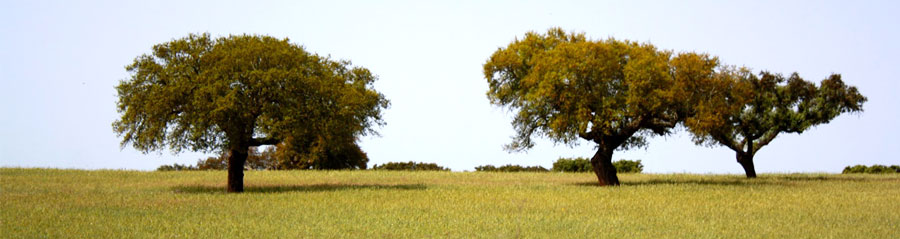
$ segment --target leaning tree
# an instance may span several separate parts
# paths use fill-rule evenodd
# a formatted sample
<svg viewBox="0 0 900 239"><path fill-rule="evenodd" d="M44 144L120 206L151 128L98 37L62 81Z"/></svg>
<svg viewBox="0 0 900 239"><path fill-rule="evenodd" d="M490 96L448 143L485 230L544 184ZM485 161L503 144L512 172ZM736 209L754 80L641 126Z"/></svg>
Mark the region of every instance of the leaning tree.
<svg viewBox="0 0 900 239"><path fill-rule="evenodd" d="M719 69L708 84L696 87L705 91L703 97L690 100L691 115L684 122L692 134L695 143L709 146L722 145L735 151L737 161L743 168L748 178L756 177L753 159L755 154L779 135L783 133L801 133L813 126L827 123L842 113L853 112L861 112L863 103L867 100L855 87L846 85L838 74L833 74L822 81L819 86L804 80L796 72L786 79L783 75L761 72L758 77L747 69L726 66Z"/></svg>
<svg viewBox="0 0 900 239"><path fill-rule="evenodd" d="M383 95L372 89L372 83L377 79L366 68L351 66L349 61L336 61L311 53L285 39L253 35L235 35L213 39L208 34L192 35L153 46L152 52L138 57L127 68L131 77L121 81L117 87L118 97L117 108L122 117L113 123L113 129L122 138L122 146L130 145L145 153L164 149L167 145L175 153L185 150L209 152L228 152L228 192L243 192L243 171L249 148L263 145L288 144L294 150L303 152L313 148L345 147L347 141L375 132L373 128L383 124L381 113L389 104ZM326 146L331 142L341 142L336 146Z"/></svg>
<svg viewBox="0 0 900 239"><path fill-rule="evenodd" d="M612 155L615 150L644 146L646 137L666 134L683 119L684 112L681 98L688 95L677 80L703 77L676 77L694 72L678 73L680 69L692 69L699 72L711 72L716 60L703 55L687 53L674 57L670 51L659 50L652 45L612 39L602 40L589 40L582 34L568 33L556 27L545 34L527 33L523 39L517 39L504 48L498 49L483 66L485 76L489 84L488 97L491 103L516 111L512 124L517 133L506 147L509 151L527 150L533 146L532 136L544 136L554 141L572 146L578 143L579 138L596 143L597 151L590 161L601 185L618 185L619 181L612 163ZM675 67L672 60L685 57L700 59L696 61L680 61L681 66Z"/></svg>

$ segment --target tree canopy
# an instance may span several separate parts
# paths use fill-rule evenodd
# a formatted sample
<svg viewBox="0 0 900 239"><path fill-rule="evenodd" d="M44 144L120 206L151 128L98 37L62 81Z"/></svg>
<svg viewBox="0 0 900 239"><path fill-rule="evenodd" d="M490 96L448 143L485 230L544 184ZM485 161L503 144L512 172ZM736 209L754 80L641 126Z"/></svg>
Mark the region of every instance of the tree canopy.
<svg viewBox="0 0 900 239"><path fill-rule="evenodd" d="M752 159L756 153L782 133L801 133L813 126L827 123L842 113L862 111L862 104L868 100L859 93L856 87L846 85L839 74L832 74L818 85L804 80L795 72L788 77L763 71L757 76L745 68L723 66L714 74L713 81L700 87L706 90L705 97L691 100L689 105L695 109L691 117L684 122L693 135L695 143L700 144L725 146L735 151L737 160L743 167L747 177L757 177Z"/></svg>
<svg viewBox="0 0 900 239"><path fill-rule="evenodd" d="M489 85L488 97L492 103L516 111L512 124L516 132L512 142L505 147L510 151L523 150L533 147L532 136L544 136L556 142L572 145L583 139L596 143L599 149L591 161L595 172L601 185L618 185L618 179L611 161L614 150L646 145L645 137L666 134L684 117L683 97L690 96L677 80L702 78L693 74L711 72L717 60L701 54L685 53L675 56L671 51L659 50L651 44L617 40L611 38L604 40L589 40L583 34L569 33L555 27L544 34L531 32L494 52L484 65L484 75ZM682 58L691 58L695 60L678 60Z"/></svg>
<svg viewBox="0 0 900 239"><path fill-rule="evenodd" d="M311 53L285 39L254 35L235 35L213 39L207 34L192 35L153 46L151 53L139 56L127 67L130 77L120 82L116 89L118 93L117 109L122 117L113 123L113 128L123 139L122 146L130 145L144 153L168 148L174 152L185 150L209 152L230 152L228 191L239 192L243 190L243 166L249 147L280 144L300 154L348 146L347 142L355 142L358 137L375 133L374 127L382 125L381 111L390 105L386 98L371 87L376 78L367 68L353 67L349 61L337 61Z"/></svg>

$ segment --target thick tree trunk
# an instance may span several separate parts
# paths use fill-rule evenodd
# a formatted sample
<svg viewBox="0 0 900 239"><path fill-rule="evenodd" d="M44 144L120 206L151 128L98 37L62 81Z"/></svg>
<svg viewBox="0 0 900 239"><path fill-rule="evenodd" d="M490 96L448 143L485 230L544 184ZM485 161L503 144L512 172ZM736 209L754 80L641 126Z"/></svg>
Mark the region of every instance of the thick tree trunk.
<svg viewBox="0 0 900 239"><path fill-rule="evenodd" d="M738 162L743 168L745 172L747 178L755 178L757 177L754 166L753 161L753 154L745 153L741 152L737 152L737 153L736 157Z"/></svg>
<svg viewBox="0 0 900 239"><path fill-rule="evenodd" d="M620 183L617 176L617 172L615 168L612 163L612 155L615 149L607 149L610 147L605 147L601 145L598 150L596 154L592 157L591 162L594 171L598 178L599 186L618 186Z"/></svg>
<svg viewBox="0 0 900 239"><path fill-rule="evenodd" d="M243 192L243 187L244 165L248 156L248 147L241 148L239 147L236 149L231 149L229 152L230 155L228 161L228 171L227 192L236 193Z"/></svg>

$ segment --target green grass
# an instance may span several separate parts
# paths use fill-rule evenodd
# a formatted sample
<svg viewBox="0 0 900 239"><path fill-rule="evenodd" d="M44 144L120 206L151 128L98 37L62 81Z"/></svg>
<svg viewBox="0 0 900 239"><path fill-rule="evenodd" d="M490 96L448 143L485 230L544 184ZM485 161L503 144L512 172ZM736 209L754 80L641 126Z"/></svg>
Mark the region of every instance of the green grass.
<svg viewBox="0 0 900 239"><path fill-rule="evenodd" d="M247 193L224 194L225 172L168 172L96 171L0 168L0 236L7 238L122 238L134 237L251 238L269 237L380 238L434 237L465 238L752 238L900 238L900 175L768 174L749 181L738 175L637 174L621 175L622 187L595 187L593 174L553 173L495 173L352 171L289 171L247 172L245 179Z"/></svg>

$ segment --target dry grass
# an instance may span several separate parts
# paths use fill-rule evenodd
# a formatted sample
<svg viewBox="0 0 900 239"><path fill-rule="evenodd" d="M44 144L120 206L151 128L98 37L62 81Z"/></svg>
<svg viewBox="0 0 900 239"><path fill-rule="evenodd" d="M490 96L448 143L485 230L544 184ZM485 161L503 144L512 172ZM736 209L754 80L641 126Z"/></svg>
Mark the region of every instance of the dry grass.
<svg viewBox="0 0 900 239"><path fill-rule="evenodd" d="M621 175L622 187L595 187L592 174L552 173L495 173L348 171L288 171L248 172L246 178L247 194L224 194L225 172L167 172L95 171L0 168L0 228L5 238L37 238L206 237L212 238L307 237L345 238L356 237L546 238L550 237L611 238L900 238L900 175L882 175L776 174L750 180L735 175L639 174Z"/></svg>

